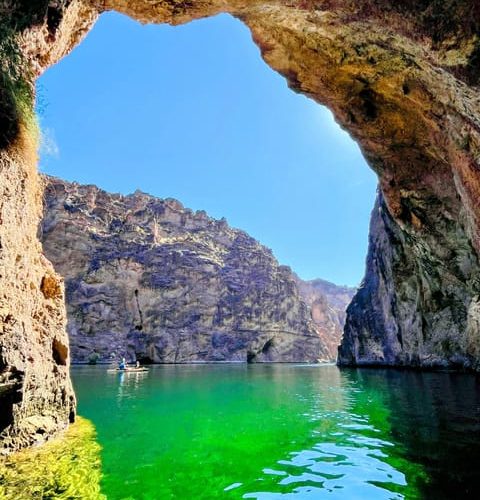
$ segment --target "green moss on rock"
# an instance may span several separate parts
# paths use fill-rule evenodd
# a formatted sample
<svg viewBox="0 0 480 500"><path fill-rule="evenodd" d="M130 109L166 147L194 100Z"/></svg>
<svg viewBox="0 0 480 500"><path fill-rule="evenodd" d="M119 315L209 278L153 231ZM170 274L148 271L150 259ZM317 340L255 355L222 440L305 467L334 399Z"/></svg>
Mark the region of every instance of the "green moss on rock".
<svg viewBox="0 0 480 500"><path fill-rule="evenodd" d="M18 46L17 34L11 26L4 22L0 22L0 148L4 148L14 141L17 137L22 123L34 132L37 128L34 110L34 96L33 77L27 64Z"/></svg>

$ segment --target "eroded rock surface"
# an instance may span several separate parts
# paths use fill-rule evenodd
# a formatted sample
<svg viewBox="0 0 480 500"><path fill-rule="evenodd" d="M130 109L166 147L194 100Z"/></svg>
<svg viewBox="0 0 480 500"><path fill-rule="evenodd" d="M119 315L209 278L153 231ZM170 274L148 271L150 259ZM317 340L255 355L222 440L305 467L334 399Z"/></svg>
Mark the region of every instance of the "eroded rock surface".
<svg viewBox="0 0 480 500"><path fill-rule="evenodd" d="M463 232L459 221L438 219L428 238L423 238L403 232L394 222L380 192L372 215L366 277L349 308L343 341L339 351L339 362L348 365L375 365L408 366L432 368L468 368L478 370L480 354L479 324L480 318L479 295L480 276L476 253L468 236ZM418 216L423 220L423 212L417 211ZM424 207L434 213L435 207Z"/></svg>
<svg viewBox="0 0 480 500"><path fill-rule="evenodd" d="M341 300L338 306L330 306L325 295L312 284L302 284L313 307L315 323L298 290L297 280L289 268L278 264L271 251L242 231L230 228L225 220L214 220L202 212L192 212L173 199L161 200L140 192L127 196L109 194L93 186L84 186L49 177L45 194L45 212L41 235L45 253L66 280L68 325L73 361L87 362L96 358L104 363L122 355L145 362L172 363L207 361L242 361L246 362L335 360L339 337L341 314L334 307L345 310L346 304Z"/></svg>
<svg viewBox="0 0 480 500"><path fill-rule="evenodd" d="M315 328L323 343L328 349L330 359L335 360L337 356L338 347L341 343L346 317L346 310L354 295L355 289L343 286L339 286L330 282L321 279L317 279L309 281L304 281L296 277L297 284L302 298L310 308L311 315Z"/></svg>
<svg viewBox="0 0 480 500"><path fill-rule="evenodd" d="M65 329L63 282L47 259L40 252L40 244L33 234L36 230L39 214L41 196L36 188L39 182L37 174L33 168L29 173L22 155L12 150L9 154L0 152L0 380L0 453L42 441L74 418L75 403L67 366L69 362L68 340Z"/></svg>

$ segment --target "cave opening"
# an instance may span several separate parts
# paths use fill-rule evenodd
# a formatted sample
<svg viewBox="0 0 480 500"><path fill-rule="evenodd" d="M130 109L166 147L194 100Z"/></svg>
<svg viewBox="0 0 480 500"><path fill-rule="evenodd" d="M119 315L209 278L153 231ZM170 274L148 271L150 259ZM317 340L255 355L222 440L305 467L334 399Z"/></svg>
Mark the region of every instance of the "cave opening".
<svg viewBox="0 0 480 500"><path fill-rule="evenodd" d="M262 349L262 354L267 355L273 349L274 345L274 339L272 338L273 339L269 339L264 345Z"/></svg>
<svg viewBox="0 0 480 500"><path fill-rule="evenodd" d="M257 357L256 353L252 352L248 351L250 352L247 352L247 363L250 364L254 363L256 361L256 357Z"/></svg>
<svg viewBox="0 0 480 500"><path fill-rule="evenodd" d="M6 364L1 355L2 353L2 349L0 345L0 399L1 403L0 422L0 433L14 422L14 407L22 401L23 397L22 390L21 392L24 377L24 373Z"/></svg>
<svg viewBox="0 0 480 500"><path fill-rule="evenodd" d="M280 75L266 64L247 26L227 13L177 26L140 24L119 13L104 13L79 47L43 75L37 83L37 113L41 124L40 171L48 175L45 217L41 232L45 253L65 280L69 333L76 332L70 353L73 363L89 362L92 357L100 363L109 363L117 356L147 361L148 338L166 345L156 362L257 360L280 361L335 361L345 322L345 311L364 275L370 217L378 179L368 166L358 145L334 120L332 112L296 90L293 75ZM216 228L206 244L214 252L207 256L214 267L220 262L213 253L219 254L225 271L241 265L246 279L222 271L215 315L210 319L211 305L201 305L211 289L193 286L188 277L174 269L189 269L202 250L184 242L205 238L204 221ZM54 230L63 227L62 209L73 239L86 229L90 250L76 262L66 259ZM266 343L258 353L252 337L243 337L248 329L297 336L292 342ZM365 120L376 121L378 97L367 87L358 94ZM135 341L114 346L100 335L91 340L87 333L93 331L125 333ZM170 256L156 254L160 267L152 271L151 249L177 242ZM211 337L213 324L225 338L224 343L196 344L197 335ZM229 318L235 318L236 341L228 341ZM170 301L168 289L185 286L177 301ZM107 230L111 239L111 247L97 248ZM89 284L102 276L105 293ZM70 193L56 209L56 195L65 191ZM194 353L182 355L185 346L194 343ZM132 276L136 288L122 291ZM259 258L252 242L259 242L263 256ZM189 232L188 237L171 228L176 225ZM157 203L163 204L152 217L151 207ZM149 194L159 201L142 203ZM231 237L232 247L219 249ZM202 262L194 273L205 273ZM88 343L88 349L81 349L75 343ZM247 282L253 282L252 289L244 291ZM78 219L89 212L90 221ZM250 270L240 262L252 262ZM268 270L260 264L266 259Z"/></svg>
<svg viewBox="0 0 480 500"><path fill-rule="evenodd" d="M257 45L261 47L269 65L287 78L294 89L328 104L339 120L362 144L372 166L381 175L383 199L380 195L376 212L381 231L372 232L372 238L385 236L401 246L399 253L384 255L386 263L400 267L400 283L391 275L383 276L379 267L374 268L373 280L378 278L393 286L393 300L384 303L387 307L380 311L375 309L366 293L360 294L356 305L364 307L365 314L352 326L350 340L363 342L371 339L362 332L374 333L383 332L384 319L394 319L393 326L402 326L396 307L411 314L418 322L405 318L409 328L402 331L405 337L396 335L400 349L394 343L395 335L373 337L375 345L352 343L341 364L361 365L366 363L430 367L452 362L452 355L464 366L478 368L478 250L477 191L471 182L477 180L478 168L478 127L474 126L471 117L478 117L478 100L475 93L478 80L472 72L473 81L465 77L466 61L469 65L477 59L478 47L472 49L466 38L470 33L463 36L456 20L451 18L452 33L445 33L445 42L450 35L459 50L450 53L451 44L440 44L442 37L432 37L433 45L429 45L429 35L420 24L412 23L412 14L405 17L406 23L398 28L398 18L384 19L377 16L383 12L364 11L359 19L354 16L349 18L335 17L336 12L309 12L305 7L315 9L312 2L302 2L297 10L294 4L294 19L301 22L281 27L284 18L269 10L271 5L261 5L262 15L249 9L252 4L240 2L249 16L241 18L253 31ZM290 240L295 242L295 248L314 249L316 262L328 263L328 272L337 269L338 258L344 265L353 263L351 255L337 250L342 247L357 251L359 247L355 242L342 246L342 236L352 236L361 225L354 218L347 227L342 224L335 200L341 205L354 200L356 196L342 196L334 183L324 181L340 170L332 164L336 156L331 154L326 170L328 175L322 180L317 155L309 148L291 149L295 152L290 158L280 146L285 146L290 133L281 136L278 129L266 129L259 119L245 121L238 136L242 138L243 150L248 150L245 132L255 130L254 135L261 138L261 149L253 152L253 161L242 157L240 166L231 164L231 159L238 155L224 147L228 142L224 140L205 140L200 132L213 130L202 114L194 111L186 98L190 96L210 109L210 103L194 93L200 86L201 80L187 76L181 86L176 78L181 72L156 59L152 65L163 70L161 78L141 78L153 84L154 90L136 86L130 76L139 73L134 63L144 64L139 55L144 53L131 45L132 37L126 36L127 50L110 35L103 37L107 64L100 61L81 67L76 58L84 50L91 53L84 60L93 62L91 56L95 51L89 44L98 31L96 27L88 40L57 68L64 68L67 61L74 61L81 74L68 81L54 83L56 104L67 96L87 112L86 117L65 109L59 113L64 116L56 122L53 116L57 113L46 105L43 113L42 166L44 171L64 176L57 168L61 161L75 172L85 172L86 176L77 181L102 183L86 173L88 165L99 171L104 171L111 182L120 180L122 172L131 179L134 164L135 179L139 187L147 191L156 184L169 191L168 195L184 199L183 194L175 194L169 186L169 173L176 171L198 189L203 197L194 202L183 200L193 207L203 207L216 216L215 208L208 205L208 200L215 200L224 211L223 196L233 200L235 194L246 200L256 216L252 218L248 210L235 212L246 215L244 220L267 221L267 226L276 234L287 235ZM39 67L49 65L78 42L78 38L66 39L64 30L54 34L60 20L54 17L45 22L46 33L35 33L39 38L32 41L44 43L43 47L33 47L33 55ZM205 143L212 145L211 150L222 153L222 167L210 169L209 161L196 161L195 166L208 186L204 186L186 169L184 162L179 169L175 161L175 151L192 152L198 160L198 146ZM183 2L178 11L179 2L162 2L166 7L167 16L146 12L147 19L164 22L170 13L172 21L184 22L200 14L196 6L207 7L207 16L213 13L208 2L195 3ZM60 376L60 380L48 379L40 382L31 412L40 411L51 403L42 396L48 394L54 382L67 383L68 373L57 368L52 371ZM254 103L258 111L266 101L276 124L285 125L279 129L291 131L295 113L288 113L290 119L283 122L277 108L268 99L274 92L267 92ZM97 105L113 95L116 83L124 83L122 99L116 101L119 114L113 116ZM464 343L463 352L456 354L457 347L445 337L446 325L458 326L458 337L475 336L473 344ZM227 188L219 183L226 166L233 172L244 172L252 187L262 187L258 191L247 189L233 176ZM442 311L446 321L437 328L440 338L428 320L437 312L444 302L436 290L448 290L448 297L453 297ZM58 320L64 318L59 294L44 293L48 315L53 316L58 308ZM304 277L306 270L296 263L306 264L307 260L303 254L296 262L284 256L278 248L268 240L268 232L260 238L274 248L283 262L292 264ZM111 53L120 47L121 57L117 65L120 73L115 77L108 73L105 81L101 82L101 68L107 73L112 69ZM11 204L16 211L23 201L28 216L39 208L32 197L17 198ZM227 107L210 122L215 124L217 133L224 130L223 118L235 116L234 107ZM188 110L189 124L197 124L193 130L174 126L183 105ZM141 12L136 10L140 2L112 2L112 7L129 10L134 17L141 18ZM189 57L202 65L204 60L196 56L195 49L212 56L216 50L206 50L198 43L189 43ZM321 244L310 241L306 244L298 237L301 224L309 229L308 234L322 235ZM317 163L315 173L301 170L306 158L299 156L298 151L306 151ZM17 183L20 194L31 195L34 187L29 176ZM87 77L100 88L88 87L86 99L72 83L76 80L81 88ZM161 277L146 284L153 290L169 287L169 280ZM62 322L58 321L47 334L48 340L62 337ZM238 88L230 84L226 87L229 92L229 104L242 102L237 92ZM280 233L273 222L277 219L267 212L264 205L258 204L259 200L274 207L274 213L283 224ZM100 301L95 312L100 319L110 314L108 302ZM94 151L104 151L104 157L87 157L92 150L84 139L87 135L94 138ZM157 161L144 175L146 181L142 182L142 170L146 163L140 152ZM337 232L330 233L323 231L319 217L331 220ZM35 243L34 230L18 225L19 233ZM174 82L173 87L178 87L181 98L159 86L166 81ZM49 71L40 82L38 109L42 115L42 86L53 73ZM243 13L235 10L238 2L213 2L218 6L229 8L239 16ZM376 266L381 259L374 241L370 264ZM65 140L71 132L70 125L74 126L75 153ZM160 108L154 106L153 90L159 91L166 99L161 100ZM335 241L334 256L321 254L320 249L331 248L329 241ZM349 172L337 184L356 179L360 170L356 169L354 176ZM339 59L330 58L328 51L335 47L340 49ZM289 159L295 168L284 170L280 159ZM30 283L28 294L34 294L39 282L37 278ZM67 2L57 7L69 9L79 7L77 2ZM422 50L411 54L412 42L424 44ZM266 147L269 142L277 146L277 155L272 156ZM77 27L75 18L71 26L65 26L67 38ZM365 39L364 19L371 22L372 31L367 30L369 39ZM219 78L220 72L213 72L221 88L225 90L225 79ZM26 328L17 330L20 340L28 340ZM305 137L310 120L300 120L303 124L301 136ZM162 182L155 184L154 170L162 171ZM234 67L239 67L247 73L239 63L243 58L230 57ZM408 294L402 293L403 277L408 277ZM21 315L28 319L32 314L31 303ZM183 143L172 142L168 135L171 131L176 138L183 138ZM16 220L5 221L7 231L18 222L18 216ZM268 190L260 181L263 174L268 174ZM320 199L325 203L319 210L311 201ZM95 215L99 220L108 215L97 209ZM272 192L283 203L275 205L272 201ZM278 211L280 204L289 214L295 217L285 218L285 212ZM168 112L168 103L175 103L174 114ZM134 270L125 268L125 278L134 274ZM385 36L385 29L394 31L395 37ZM43 269L48 264L37 260L36 266ZM157 42L152 35L150 46L160 47ZM123 191L122 187L103 186L111 190ZM57 51L57 41L67 45ZM45 348L50 356L50 342L45 342ZM34 158L27 158L29 166L33 168ZM377 280L375 292L383 291ZM190 24L197 27L204 22L215 22L211 20ZM422 348L420 360L417 347L420 342ZM291 4L286 2L282 9L291 9ZM231 219L234 224L244 226L242 222ZM101 23L110 18L109 14L101 18ZM306 53L311 57L307 63L303 57ZM253 234L263 234L245 226ZM8 157L7 167L15 166ZM39 249L34 248L31 255L39 254ZM413 353L404 350L414 345ZM164 168L158 170L160 157ZM88 20L79 30L88 28ZM138 120L132 120L132 108ZM307 217L313 213L317 218L312 220ZM159 231L153 238L163 238ZM255 85L247 89L253 94ZM134 90L133 99L127 90ZM233 292L238 283L231 283ZM88 9L89 3L79 2ZM7 347L15 352L16 345ZM324 275L320 269L314 275ZM314 29L310 32L314 15ZM148 110L146 114L140 112L142 108ZM221 37L222 40L230 41L229 37ZM472 16L463 16L470 22ZM447 359L441 359L446 350ZM422 299L411 301L412 296ZM263 15L266 6L269 14ZM217 188L209 191L208 185ZM289 187L286 192L281 190L285 186ZM204 86L213 88L211 82ZM41 291L46 292L45 286L41 286ZM59 161L55 167L55 155ZM157 131L152 140L152 131ZM166 196L158 191L157 196ZM194 10L192 17L188 9ZM108 174L107 165L112 168ZM350 320L356 314L349 314ZM53 352L53 358L60 353ZM317 131L326 129L315 127ZM298 178L305 183L297 183ZM44 95L48 97L49 88ZM319 56L312 56L313 51ZM10 179L5 184L9 187Z"/></svg>
<svg viewBox="0 0 480 500"><path fill-rule="evenodd" d="M164 199L174 198L193 210L205 210L207 214L244 230L271 249L281 264L289 265L303 280L322 278L342 285L357 286L363 277L369 220L378 179L367 165L357 144L336 123L327 109L288 88L284 78L269 68L262 59L249 31L239 20L224 14L179 26L155 25L142 26L124 15L109 12L102 15L85 40L72 53L46 72L39 80L37 109L42 129L40 171L71 181L96 185L108 191L128 194L138 189ZM375 120L375 94L366 88L363 92L365 115Z"/></svg>

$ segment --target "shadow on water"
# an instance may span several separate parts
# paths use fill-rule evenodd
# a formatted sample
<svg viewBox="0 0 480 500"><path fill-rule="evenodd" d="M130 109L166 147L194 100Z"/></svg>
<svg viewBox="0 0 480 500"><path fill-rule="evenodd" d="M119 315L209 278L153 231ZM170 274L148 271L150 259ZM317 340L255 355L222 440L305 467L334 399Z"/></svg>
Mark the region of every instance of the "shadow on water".
<svg viewBox="0 0 480 500"><path fill-rule="evenodd" d="M448 373L424 373L390 370L353 370L344 372L349 379L354 381L366 391L380 391L389 413L388 419L391 437L400 455L410 462L420 464L425 473L414 478L421 496L428 499L478 498L480 493L480 471L478 467L480 463L480 380L477 375Z"/></svg>
<svg viewBox="0 0 480 500"><path fill-rule="evenodd" d="M341 370L333 366L256 365L193 366L156 366L147 374L108 374L100 367L73 370L81 412L95 423L102 448L103 478L102 489L109 499L132 498L247 498L271 499L294 497L298 499L322 498L367 499L433 498L437 499L478 497L480 474L476 466L480 461L480 396L477 377L471 375L405 372L392 370L354 369Z"/></svg>

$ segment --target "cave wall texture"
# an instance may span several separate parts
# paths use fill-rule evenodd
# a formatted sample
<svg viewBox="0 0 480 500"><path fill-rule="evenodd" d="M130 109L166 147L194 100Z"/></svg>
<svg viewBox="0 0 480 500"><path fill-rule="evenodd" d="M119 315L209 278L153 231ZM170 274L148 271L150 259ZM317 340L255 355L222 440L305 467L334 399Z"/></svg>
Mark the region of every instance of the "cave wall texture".
<svg viewBox="0 0 480 500"><path fill-rule="evenodd" d="M228 11L247 25L267 64L286 77L291 88L329 106L339 123L358 141L369 163L379 176L380 194L373 216L366 278L348 311L347 325L339 355L340 364L383 364L415 366L457 366L479 369L480 352L479 250L480 246L480 106L478 89L480 73L480 4L473 0L296 0L23 0L0 0L0 184L2 192L0 211L0 436L5 449L18 448L50 435L74 417L75 405L67 371L69 361L62 283L42 254L35 235L41 211L41 187L37 179L35 126L32 114L35 78L76 46L102 11L116 10L143 22L178 24Z"/></svg>

